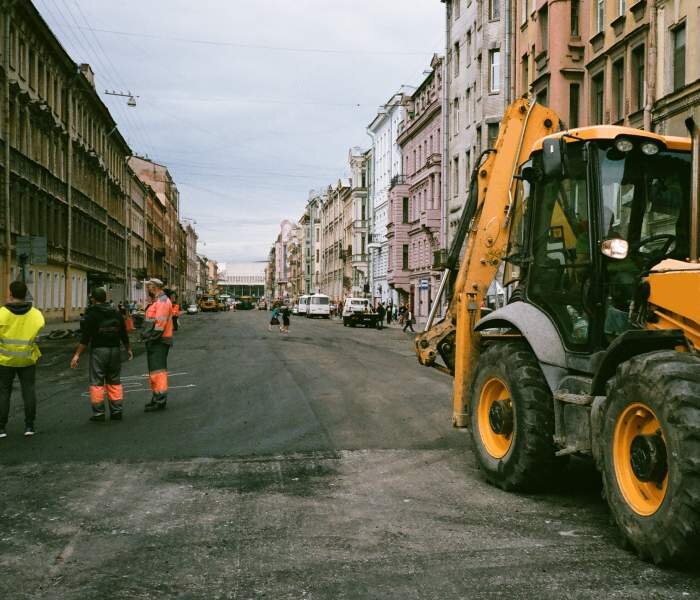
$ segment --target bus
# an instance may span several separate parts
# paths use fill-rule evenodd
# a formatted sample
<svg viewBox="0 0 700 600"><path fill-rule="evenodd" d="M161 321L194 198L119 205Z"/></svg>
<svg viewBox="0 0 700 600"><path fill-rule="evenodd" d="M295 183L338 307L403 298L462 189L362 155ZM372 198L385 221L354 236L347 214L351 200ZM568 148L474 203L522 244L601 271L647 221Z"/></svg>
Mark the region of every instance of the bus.
<svg viewBox="0 0 700 600"><path fill-rule="evenodd" d="M297 308L297 314L302 315L307 315L308 311L310 295L303 295L299 297Z"/></svg>
<svg viewBox="0 0 700 600"><path fill-rule="evenodd" d="M308 309L306 315L309 318L318 316L329 319L330 317L330 300L329 296L322 294L314 294L309 297Z"/></svg>

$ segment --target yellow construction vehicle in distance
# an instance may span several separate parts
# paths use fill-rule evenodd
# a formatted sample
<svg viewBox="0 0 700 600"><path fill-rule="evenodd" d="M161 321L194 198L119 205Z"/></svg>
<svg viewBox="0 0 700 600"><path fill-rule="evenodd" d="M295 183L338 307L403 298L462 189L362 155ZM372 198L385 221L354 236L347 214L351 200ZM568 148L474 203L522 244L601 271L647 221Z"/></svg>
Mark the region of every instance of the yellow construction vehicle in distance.
<svg viewBox="0 0 700 600"><path fill-rule="evenodd" d="M495 146L481 156L471 178L470 195L448 256L445 272L424 332L415 338L419 363L454 374L453 419L455 427L469 427L475 455L486 480L506 490L537 490L551 482L571 454L591 455L601 473L608 505L625 539L644 558L660 564L680 565L697 561L700 544L700 230L698 117L688 119L690 140L616 126L597 126L561 131L558 116L544 107L520 98L506 110ZM508 304L485 315L480 309L497 272L511 292ZM443 293L449 299L444 317L438 321L436 315Z"/></svg>

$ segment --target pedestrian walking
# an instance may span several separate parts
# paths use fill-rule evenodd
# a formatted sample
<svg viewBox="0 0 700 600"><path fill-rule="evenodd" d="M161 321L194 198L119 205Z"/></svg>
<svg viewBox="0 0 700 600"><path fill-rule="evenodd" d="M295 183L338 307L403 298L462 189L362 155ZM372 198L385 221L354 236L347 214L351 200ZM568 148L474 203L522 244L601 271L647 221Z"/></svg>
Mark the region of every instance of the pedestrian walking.
<svg viewBox="0 0 700 600"><path fill-rule="evenodd" d="M90 295L91 306L87 309L81 323L81 338L69 365L74 369L78 367L81 355L88 348L90 349L89 362L89 393L92 410L91 422L106 422L105 404L105 393L108 400L111 420L122 420L123 390L120 380L121 364L120 345L123 344L131 361L133 354L121 306L115 311L106 301L107 294L104 288L95 288Z"/></svg>
<svg viewBox="0 0 700 600"><path fill-rule="evenodd" d="M181 313L179 304L177 301L177 295L174 291L166 290L166 294L169 298L171 302L172 306L172 312L173 330L178 332L179 328L179 318Z"/></svg>
<svg viewBox="0 0 700 600"><path fill-rule="evenodd" d="M268 327L268 331L272 331L272 326L279 326L280 324L279 318L280 314L279 307L276 305L274 305L271 312L271 317L270 322Z"/></svg>
<svg viewBox="0 0 700 600"><path fill-rule="evenodd" d="M0 438L6 437L6 426L9 415L11 393L15 376L19 379L24 404L25 426L24 436L31 436L35 434L36 403L35 382L36 378L36 365L41 353L34 340L46 323L42 313L26 301L27 287L24 282L16 281L10 284L9 293L9 301L0 310Z"/></svg>
<svg viewBox="0 0 700 600"><path fill-rule="evenodd" d="M288 306L284 306L281 311L282 320L282 324L280 328L281 332L286 334L289 332L290 318L290 310Z"/></svg>
<svg viewBox="0 0 700 600"><path fill-rule="evenodd" d="M173 338L172 303L163 290L163 281L153 278L146 283L147 291L150 301L146 309L144 323L141 338L145 341L150 384L152 392L152 398L144 407L145 413L165 409L167 404L168 385L167 366L167 359Z"/></svg>
<svg viewBox="0 0 700 600"><path fill-rule="evenodd" d="M378 316L377 323L377 327L380 331L381 330L383 329L383 325L384 319L386 312L383 302L378 303L377 312Z"/></svg>
<svg viewBox="0 0 700 600"><path fill-rule="evenodd" d="M391 324L393 313L393 304L394 303L390 302L387 307L386 314L387 326L390 326Z"/></svg>
<svg viewBox="0 0 700 600"><path fill-rule="evenodd" d="M404 314L404 324L403 331L406 332L407 328L410 328L410 331L415 333L413 326L413 316L412 311L407 307Z"/></svg>
<svg viewBox="0 0 700 600"><path fill-rule="evenodd" d="M407 309L405 304L401 304L398 310L398 315L399 325L404 325L406 318L406 311Z"/></svg>

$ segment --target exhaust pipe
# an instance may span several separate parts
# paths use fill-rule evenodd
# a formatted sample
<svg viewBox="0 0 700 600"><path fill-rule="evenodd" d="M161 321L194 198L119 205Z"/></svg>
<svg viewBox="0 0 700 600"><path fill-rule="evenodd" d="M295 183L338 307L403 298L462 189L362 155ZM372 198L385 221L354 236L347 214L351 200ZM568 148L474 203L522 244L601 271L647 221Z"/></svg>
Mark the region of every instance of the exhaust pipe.
<svg viewBox="0 0 700 600"><path fill-rule="evenodd" d="M690 197L691 206L690 215L690 261L694 263L699 262L700 224L700 109L695 108L692 115L685 120L685 124L689 132L692 146L691 184Z"/></svg>

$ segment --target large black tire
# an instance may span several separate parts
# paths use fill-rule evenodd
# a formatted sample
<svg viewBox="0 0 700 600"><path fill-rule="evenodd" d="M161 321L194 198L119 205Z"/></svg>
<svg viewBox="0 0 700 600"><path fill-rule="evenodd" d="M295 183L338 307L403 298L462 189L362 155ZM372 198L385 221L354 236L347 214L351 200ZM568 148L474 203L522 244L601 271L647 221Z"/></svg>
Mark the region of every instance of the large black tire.
<svg viewBox="0 0 700 600"><path fill-rule="evenodd" d="M553 439L555 423L552 395L535 355L525 342L496 342L488 346L479 357L471 387L469 414L472 443L480 467L487 481L504 490L538 491L551 485L554 473L562 463L556 459ZM491 433L485 429L491 425L478 415L490 382L495 380L502 382L509 397L512 413L512 430L509 448L503 456L498 456L488 450L485 441Z"/></svg>
<svg viewBox="0 0 700 600"><path fill-rule="evenodd" d="M671 350L643 354L621 364L610 384L600 441L603 445L601 456L605 494L613 516L626 541L644 559L660 564L688 565L692 562L697 568L697 557L700 550L700 359L687 353L676 352ZM655 430L659 423L666 457L667 475L654 484L657 490L665 489L653 514L645 515L634 509L634 485L640 481L633 478L632 495L625 496L622 488L631 489L618 472L625 467L619 456L631 457L630 448L620 443L625 414L644 414L644 409L630 409L634 404L648 407L656 418L652 425Z"/></svg>

